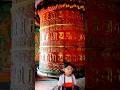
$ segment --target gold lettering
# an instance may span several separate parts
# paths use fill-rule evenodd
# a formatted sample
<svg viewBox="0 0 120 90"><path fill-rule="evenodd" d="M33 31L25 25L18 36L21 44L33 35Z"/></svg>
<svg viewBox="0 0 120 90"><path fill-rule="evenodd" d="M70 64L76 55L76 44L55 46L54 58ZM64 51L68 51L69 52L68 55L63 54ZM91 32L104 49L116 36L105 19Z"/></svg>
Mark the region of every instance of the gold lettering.
<svg viewBox="0 0 120 90"><path fill-rule="evenodd" d="M68 39L72 39L72 33L70 32L66 32L66 38Z"/></svg>
<svg viewBox="0 0 120 90"><path fill-rule="evenodd" d="M80 42L82 40L85 40L85 35L81 34L79 38Z"/></svg>
<svg viewBox="0 0 120 90"><path fill-rule="evenodd" d="M58 55L58 60L59 62L63 62L63 55L61 54Z"/></svg>
<svg viewBox="0 0 120 90"><path fill-rule="evenodd" d="M80 59L78 60L82 61L82 55L79 56Z"/></svg>
<svg viewBox="0 0 120 90"><path fill-rule="evenodd" d="M42 19L44 23L46 16L43 14Z"/></svg>
<svg viewBox="0 0 120 90"><path fill-rule="evenodd" d="M59 39L64 39L64 32L59 32Z"/></svg>
<svg viewBox="0 0 120 90"><path fill-rule="evenodd" d="M50 53L47 55L47 58L48 62L57 62L57 58L56 54Z"/></svg>
<svg viewBox="0 0 120 90"><path fill-rule="evenodd" d="M47 42L50 38L50 33L47 33L46 36L46 40Z"/></svg>
<svg viewBox="0 0 120 90"><path fill-rule="evenodd" d="M51 40L57 40L57 32L53 32L51 36Z"/></svg>

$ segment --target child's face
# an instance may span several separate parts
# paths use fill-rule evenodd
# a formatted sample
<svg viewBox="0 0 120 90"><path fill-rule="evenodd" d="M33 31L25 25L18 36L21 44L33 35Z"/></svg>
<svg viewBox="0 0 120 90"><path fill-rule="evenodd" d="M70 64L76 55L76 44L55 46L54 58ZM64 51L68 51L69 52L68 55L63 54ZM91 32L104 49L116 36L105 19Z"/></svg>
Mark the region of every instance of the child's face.
<svg viewBox="0 0 120 90"><path fill-rule="evenodd" d="M65 75L70 76L72 74L73 70L72 66L66 66L68 67L64 68Z"/></svg>

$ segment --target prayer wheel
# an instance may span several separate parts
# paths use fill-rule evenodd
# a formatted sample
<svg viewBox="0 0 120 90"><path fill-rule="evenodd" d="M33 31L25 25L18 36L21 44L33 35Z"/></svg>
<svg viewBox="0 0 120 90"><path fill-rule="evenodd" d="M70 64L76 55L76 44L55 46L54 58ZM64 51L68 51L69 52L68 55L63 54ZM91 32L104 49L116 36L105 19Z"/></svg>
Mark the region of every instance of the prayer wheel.
<svg viewBox="0 0 120 90"><path fill-rule="evenodd" d="M83 67L85 60L85 41L84 24L83 15L81 11L82 8L84 11L84 7L80 5L72 4L74 5L66 4L55 4L57 5L53 5L49 6L46 8L39 9L36 11L40 18L40 51L39 66L38 71L40 72L49 74L54 75L59 75L61 72L63 68L63 62L70 62L76 66L77 70L79 70L82 65Z"/></svg>

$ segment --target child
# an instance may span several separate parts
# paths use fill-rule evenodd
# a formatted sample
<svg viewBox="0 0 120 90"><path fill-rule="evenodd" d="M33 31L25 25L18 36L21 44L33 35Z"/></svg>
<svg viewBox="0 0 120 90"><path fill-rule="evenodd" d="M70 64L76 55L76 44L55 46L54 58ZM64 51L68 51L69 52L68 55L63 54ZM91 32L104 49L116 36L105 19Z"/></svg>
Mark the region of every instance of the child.
<svg viewBox="0 0 120 90"><path fill-rule="evenodd" d="M65 63L64 64L64 70L63 68L64 74L59 77L59 80L57 84L59 88L59 90L80 90L75 88L76 83L76 79L73 73L73 65L69 62Z"/></svg>

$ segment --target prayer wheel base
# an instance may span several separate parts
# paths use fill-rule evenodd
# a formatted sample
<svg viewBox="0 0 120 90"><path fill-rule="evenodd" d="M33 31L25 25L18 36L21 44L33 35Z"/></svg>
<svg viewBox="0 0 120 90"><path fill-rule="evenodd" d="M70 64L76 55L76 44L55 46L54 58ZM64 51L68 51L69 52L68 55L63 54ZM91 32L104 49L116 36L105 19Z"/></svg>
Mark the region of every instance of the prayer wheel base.
<svg viewBox="0 0 120 90"><path fill-rule="evenodd" d="M40 76L48 77L53 78L58 78L62 72L59 72L47 70L44 69L44 70L41 68L37 67L37 75Z"/></svg>
<svg viewBox="0 0 120 90"><path fill-rule="evenodd" d="M55 78L59 78L60 75L64 73L62 72L60 72L47 70L44 69L43 71L43 69L38 67L37 70L37 75L41 77L41 76L46 77ZM74 74L76 77L77 78L81 78L85 76L85 72L83 67L82 69L84 70L79 70L74 72Z"/></svg>

